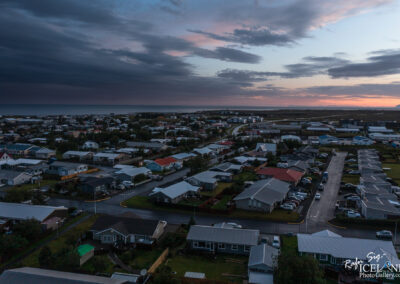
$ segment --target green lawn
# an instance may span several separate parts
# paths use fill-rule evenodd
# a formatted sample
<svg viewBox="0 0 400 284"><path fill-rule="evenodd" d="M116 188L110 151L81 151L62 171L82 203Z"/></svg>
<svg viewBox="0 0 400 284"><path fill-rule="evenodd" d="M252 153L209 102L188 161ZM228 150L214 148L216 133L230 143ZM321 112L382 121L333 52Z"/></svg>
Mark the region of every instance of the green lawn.
<svg viewBox="0 0 400 284"><path fill-rule="evenodd" d="M93 224L97 218L95 215L93 216L76 226L75 227L58 238L49 242L48 246L52 251L53 253L59 251L65 244L67 239L72 236L79 236L88 231L89 229ZM39 267L38 257L40 253L40 249L29 255L24 259L22 261L23 266L35 267Z"/></svg>
<svg viewBox="0 0 400 284"><path fill-rule="evenodd" d="M187 256L178 255L167 260L165 264L169 266L173 269L171 270L176 272L178 277L183 277L186 271L195 272L201 272L205 273L207 279L212 280L229 281L233 281L241 284L243 280L240 276L247 277L247 264L248 256L219 255L214 259L210 257L193 255ZM231 277L225 276L222 274L227 274L239 276L240 277ZM226 261L228 260L237 260L235 261Z"/></svg>
<svg viewBox="0 0 400 284"><path fill-rule="evenodd" d="M266 213L251 211L249 211L237 209L234 211L229 215L230 217L247 218L255 219L268 220L274 221L289 222L295 222L299 219L299 215L297 212L280 209L276 209L271 213Z"/></svg>
<svg viewBox="0 0 400 284"><path fill-rule="evenodd" d="M281 247L282 253L288 253L297 254L298 252L297 237L295 236L283 236L281 237L282 243L282 249Z"/></svg>
<svg viewBox="0 0 400 284"><path fill-rule="evenodd" d="M229 183L219 182L216 188L212 191L203 191L199 193L203 196L210 197L215 196L223 192L225 189L230 187L231 185L232 187L232 183Z"/></svg>
<svg viewBox="0 0 400 284"><path fill-rule="evenodd" d="M357 175L344 174L342 177L342 182L346 183L350 183L353 184L358 185L360 181L360 177L361 176Z"/></svg>
<svg viewBox="0 0 400 284"><path fill-rule="evenodd" d="M256 173L249 171L243 171L243 172L239 174L234 176L233 179L235 182L242 181L240 182L250 181L254 181L258 179Z"/></svg>
<svg viewBox="0 0 400 284"><path fill-rule="evenodd" d="M97 255L93 257L81 266L80 270L83 272L91 274L102 273L110 274L110 275L115 271L114 266L114 265L108 257L107 255ZM104 264L105 262L106 266L104 270L102 271L97 271L95 267L94 266L94 262L97 260L101 260Z"/></svg>
<svg viewBox="0 0 400 284"><path fill-rule="evenodd" d="M227 203L231 201L233 196L234 195L224 195L216 204L211 207L212 209L216 209L223 210L227 209Z"/></svg>
<svg viewBox="0 0 400 284"><path fill-rule="evenodd" d="M197 207L204 202L204 200L198 199L189 199L185 200L181 200L178 204L182 205L186 205L194 207Z"/></svg>
<svg viewBox="0 0 400 284"><path fill-rule="evenodd" d="M400 164L398 163L383 163L382 166L382 168L390 168L390 170L386 170L385 172L387 175L387 176L391 178L399 184L400 184Z"/></svg>
<svg viewBox="0 0 400 284"><path fill-rule="evenodd" d="M121 260L126 264L130 266L135 269L149 269L152 264L156 261L163 251L164 250L155 248L151 250L136 248L136 249L129 251L123 253L120 257Z"/></svg>

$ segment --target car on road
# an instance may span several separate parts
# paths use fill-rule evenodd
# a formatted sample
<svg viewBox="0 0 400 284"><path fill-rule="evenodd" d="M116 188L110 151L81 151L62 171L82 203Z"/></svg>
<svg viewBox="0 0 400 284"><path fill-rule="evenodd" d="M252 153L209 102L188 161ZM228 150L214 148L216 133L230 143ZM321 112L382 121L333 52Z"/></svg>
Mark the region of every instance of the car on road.
<svg viewBox="0 0 400 284"><path fill-rule="evenodd" d="M279 207L282 209L291 211L294 210L294 206L290 204L286 203L283 204Z"/></svg>
<svg viewBox="0 0 400 284"><path fill-rule="evenodd" d="M272 246L278 249L280 249L280 240L279 236L274 236L273 239Z"/></svg>
<svg viewBox="0 0 400 284"><path fill-rule="evenodd" d="M324 190L324 186L321 182L318 187L319 192L320 191L323 191Z"/></svg>
<svg viewBox="0 0 400 284"><path fill-rule="evenodd" d="M359 213L355 211L349 210L346 214L348 218L361 218L361 217L360 213Z"/></svg>
<svg viewBox="0 0 400 284"><path fill-rule="evenodd" d="M377 232L376 233L376 237L380 239L390 239L390 241L393 237L392 232L387 230L382 230Z"/></svg>
<svg viewBox="0 0 400 284"><path fill-rule="evenodd" d="M320 200L321 198L321 194L317 193L315 195L315 200Z"/></svg>

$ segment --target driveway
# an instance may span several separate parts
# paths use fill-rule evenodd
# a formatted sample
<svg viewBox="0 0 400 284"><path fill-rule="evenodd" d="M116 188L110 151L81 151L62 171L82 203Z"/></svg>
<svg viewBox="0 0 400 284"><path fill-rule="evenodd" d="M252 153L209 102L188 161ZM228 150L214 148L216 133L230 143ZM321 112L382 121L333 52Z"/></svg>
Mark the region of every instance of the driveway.
<svg viewBox="0 0 400 284"><path fill-rule="evenodd" d="M327 182L324 187L324 191L320 192L321 196L321 200L313 200L307 215L306 218L308 224L307 225L311 227L315 226L319 227L324 224L328 221L334 218L335 206L340 185L344 165L344 161L347 154L346 152L339 152L334 156L333 156L327 170L329 178Z"/></svg>

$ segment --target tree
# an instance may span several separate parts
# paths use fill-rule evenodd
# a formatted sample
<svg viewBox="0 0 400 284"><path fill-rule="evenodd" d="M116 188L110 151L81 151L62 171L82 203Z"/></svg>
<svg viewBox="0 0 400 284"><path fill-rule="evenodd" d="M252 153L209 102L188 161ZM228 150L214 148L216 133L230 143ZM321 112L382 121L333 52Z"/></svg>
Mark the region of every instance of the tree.
<svg viewBox="0 0 400 284"><path fill-rule="evenodd" d="M55 258L55 268L61 270L66 270L73 271L79 268L80 262L80 257L75 248L71 246L66 246L61 249L57 254Z"/></svg>
<svg viewBox="0 0 400 284"><path fill-rule="evenodd" d="M319 264L317 260L310 256L299 256L294 253L282 253L278 259L278 268L275 273L276 279L278 284L306 284L310 283L317 284L325 284L324 275L323 271L320 269Z"/></svg>
<svg viewBox="0 0 400 284"><path fill-rule="evenodd" d="M107 268L107 264L105 259L103 258L98 257L94 257L92 263L95 271L98 272L104 272Z"/></svg>
<svg viewBox="0 0 400 284"><path fill-rule="evenodd" d="M52 254L51 250L48 246L44 246L41 250L38 257L39 263L41 267L48 268L52 266L54 262L54 258Z"/></svg>
<svg viewBox="0 0 400 284"><path fill-rule="evenodd" d="M27 219L29 220L24 220L20 222L13 226L13 230L15 234L19 235L24 238L28 240L35 240L39 238L42 232L42 228L40 222L34 219Z"/></svg>
<svg viewBox="0 0 400 284"><path fill-rule="evenodd" d="M0 235L0 255L4 258L5 258L12 255L16 253L28 245L28 240L18 235L14 234L15 235Z"/></svg>
<svg viewBox="0 0 400 284"><path fill-rule="evenodd" d="M147 178L147 176L143 174L139 174L135 176L134 179L134 183L139 183L146 180Z"/></svg>
<svg viewBox="0 0 400 284"><path fill-rule="evenodd" d="M155 275L151 282L153 284L177 284L178 282L176 279L171 277L172 275L172 270L169 266L163 265L162 264L157 270Z"/></svg>
<svg viewBox="0 0 400 284"><path fill-rule="evenodd" d="M186 164L190 169L190 174L194 174L202 171L207 169L209 162L209 160L204 158L200 156L198 156L188 161Z"/></svg>

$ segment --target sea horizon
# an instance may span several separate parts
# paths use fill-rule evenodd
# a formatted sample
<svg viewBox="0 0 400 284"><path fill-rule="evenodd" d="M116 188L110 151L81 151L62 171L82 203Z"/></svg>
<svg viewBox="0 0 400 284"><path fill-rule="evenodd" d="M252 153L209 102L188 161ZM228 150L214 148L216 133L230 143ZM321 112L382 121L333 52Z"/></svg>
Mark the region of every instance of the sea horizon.
<svg viewBox="0 0 400 284"><path fill-rule="evenodd" d="M326 109L335 110L355 110L359 109L384 110L400 110L398 107L361 107L325 106L238 106L230 105L224 106L216 105L201 105L197 106L191 105L141 105L85 104L2 104L0 107L0 115L11 116L13 115L30 116L63 115L97 115L114 113L115 114L128 114L152 112L157 113L191 113L203 111L216 111L220 110L231 111L264 111L286 109L309 110L322 110Z"/></svg>

